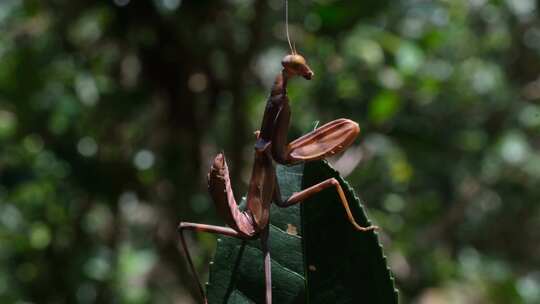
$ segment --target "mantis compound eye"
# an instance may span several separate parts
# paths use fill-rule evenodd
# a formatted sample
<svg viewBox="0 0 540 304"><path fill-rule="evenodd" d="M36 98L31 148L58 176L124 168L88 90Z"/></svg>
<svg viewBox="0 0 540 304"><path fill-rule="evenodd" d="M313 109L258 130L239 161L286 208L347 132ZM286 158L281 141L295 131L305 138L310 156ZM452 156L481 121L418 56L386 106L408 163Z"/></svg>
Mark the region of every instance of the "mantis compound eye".
<svg viewBox="0 0 540 304"><path fill-rule="evenodd" d="M282 60L282 64L287 73L291 76L297 75L309 80L314 76L313 72L307 64L303 56L296 54L290 54L285 56Z"/></svg>

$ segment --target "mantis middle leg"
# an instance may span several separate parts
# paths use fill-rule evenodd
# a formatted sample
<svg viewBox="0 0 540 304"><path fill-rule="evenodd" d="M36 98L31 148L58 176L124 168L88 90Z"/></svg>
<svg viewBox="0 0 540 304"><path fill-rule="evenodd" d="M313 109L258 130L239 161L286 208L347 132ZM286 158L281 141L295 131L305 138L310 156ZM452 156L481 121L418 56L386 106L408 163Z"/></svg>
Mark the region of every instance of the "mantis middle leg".
<svg viewBox="0 0 540 304"><path fill-rule="evenodd" d="M318 193L327 188L335 187L338 194L341 202L346 212L347 217L349 221L354 227L357 230L362 231L366 231L375 230L379 228L373 225L368 227L364 227L357 223L351 211L347 200L343 190L338 180L334 178L331 178L324 181L314 185L299 192L292 194L287 200L283 201L279 190L279 186L276 184L274 195L274 202L280 207L288 207L295 204L300 203L306 199Z"/></svg>

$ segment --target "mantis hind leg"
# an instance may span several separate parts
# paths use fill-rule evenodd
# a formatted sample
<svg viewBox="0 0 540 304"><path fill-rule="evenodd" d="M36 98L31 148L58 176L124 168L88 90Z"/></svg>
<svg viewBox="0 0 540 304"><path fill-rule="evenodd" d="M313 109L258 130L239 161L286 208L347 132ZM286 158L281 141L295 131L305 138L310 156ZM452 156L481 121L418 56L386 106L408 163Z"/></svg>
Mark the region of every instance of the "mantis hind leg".
<svg viewBox="0 0 540 304"><path fill-rule="evenodd" d="M208 303L207 297L197 272L195 268L185 240L184 231L189 230L206 232L234 237L245 240L249 238L231 228L186 222L181 222L178 227L178 231L180 236L182 247L192 274L196 278L199 290L205 304ZM268 226L261 233L261 245L263 253L265 280L265 304L272 304L272 290L271 267L271 260L268 243L269 233Z"/></svg>
<svg viewBox="0 0 540 304"><path fill-rule="evenodd" d="M187 230L207 232L217 234L228 236L236 237L241 239L245 239L245 237L237 231L231 228L209 225L194 223L185 222L181 222L178 227L177 230L179 234L183 250L189 266L193 276L196 278L199 290L205 304L207 304L207 297L197 272L194 265L185 240L184 231Z"/></svg>
<svg viewBox="0 0 540 304"><path fill-rule="evenodd" d="M263 253L264 264L265 284L265 294L266 304L272 304L272 289L271 266L271 258L268 244L269 232L269 227L267 226L261 233L261 245Z"/></svg>

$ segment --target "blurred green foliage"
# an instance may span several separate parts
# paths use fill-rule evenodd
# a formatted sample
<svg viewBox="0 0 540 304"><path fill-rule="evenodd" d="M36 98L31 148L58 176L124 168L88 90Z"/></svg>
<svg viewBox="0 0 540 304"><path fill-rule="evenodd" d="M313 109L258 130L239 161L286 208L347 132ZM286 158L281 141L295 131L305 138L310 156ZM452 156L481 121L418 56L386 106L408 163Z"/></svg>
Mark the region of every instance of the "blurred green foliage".
<svg viewBox="0 0 540 304"><path fill-rule="evenodd" d="M284 36L282 1L182 0L129 1L0 0L0 266L0 302L69 303L192 303L198 298L196 287L177 248L175 227L179 220L221 224L205 190L205 176L212 155L223 149L229 157L236 195L245 191L251 162L252 132L258 128L267 93L282 56L288 51ZM315 120L328 121L342 116L358 121L364 130L360 140L341 159L333 160L367 203L372 218L381 228L386 251L404 303L538 303L540 299L540 104L540 39L539 2L534 0L370 1L290 1L291 34L298 50L305 55L316 74L313 81L294 80L290 87L293 118L291 137L300 135ZM198 267L205 272L214 247L214 237L200 234L190 239Z"/></svg>

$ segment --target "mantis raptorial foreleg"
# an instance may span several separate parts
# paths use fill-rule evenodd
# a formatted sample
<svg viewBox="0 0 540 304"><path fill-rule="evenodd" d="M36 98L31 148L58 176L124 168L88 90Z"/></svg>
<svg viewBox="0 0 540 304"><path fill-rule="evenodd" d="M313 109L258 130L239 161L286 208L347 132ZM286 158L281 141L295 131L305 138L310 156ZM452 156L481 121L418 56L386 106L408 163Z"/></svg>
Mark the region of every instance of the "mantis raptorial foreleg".
<svg viewBox="0 0 540 304"><path fill-rule="evenodd" d="M235 199L231 186L227 164L223 153L219 153L215 158L208 175L208 187L213 201L222 217L230 227L225 227L185 222L181 222L178 228L183 249L190 268L194 276L197 280L201 295L207 304L207 299L199 277L196 271L183 234L184 230L193 230L234 237L245 240L252 238L255 234L253 222L249 214L244 212L240 211Z"/></svg>
<svg viewBox="0 0 540 304"><path fill-rule="evenodd" d="M253 220L249 214L240 210L235 200L233 191L231 187L227 163L223 153L219 153L214 159L212 166L208 175L208 187L212 200L221 216L229 226L244 236L247 237L253 236L255 232L253 225Z"/></svg>

